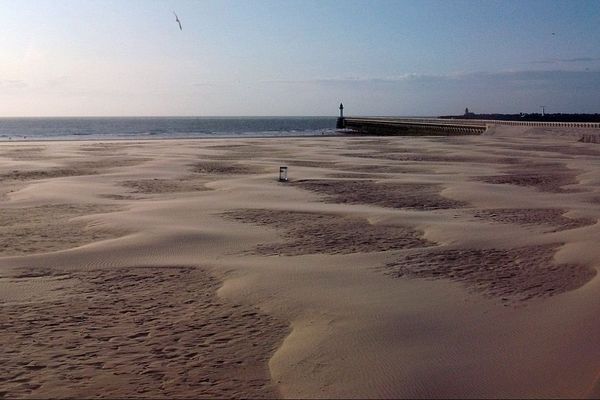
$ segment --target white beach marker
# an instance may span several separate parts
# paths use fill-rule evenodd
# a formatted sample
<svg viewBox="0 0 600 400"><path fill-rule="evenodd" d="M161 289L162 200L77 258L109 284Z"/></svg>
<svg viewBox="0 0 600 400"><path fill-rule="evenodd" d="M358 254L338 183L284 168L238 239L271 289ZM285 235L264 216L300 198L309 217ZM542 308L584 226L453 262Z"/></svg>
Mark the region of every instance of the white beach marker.
<svg viewBox="0 0 600 400"><path fill-rule="evenodd" d="M286 166L281 166L279 170L279 181L282 182L287 182L288 180L287 174L288 170L288 167Z"/></svg>

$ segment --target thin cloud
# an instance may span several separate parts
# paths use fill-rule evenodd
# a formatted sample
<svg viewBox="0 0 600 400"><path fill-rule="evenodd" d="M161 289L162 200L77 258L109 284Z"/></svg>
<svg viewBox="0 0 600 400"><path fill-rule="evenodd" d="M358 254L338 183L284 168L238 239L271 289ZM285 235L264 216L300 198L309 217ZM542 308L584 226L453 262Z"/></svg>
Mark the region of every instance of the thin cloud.
<svg viewBox="0 0 600 400"><path fill-rule="evenodd" d="M201 82L199 83L193 83L192 86L197 87L215 87L221 85L223 84L221 84L210 82Z"/></svg>
<svg viewBox="0 0 600 400"><path fill-rule="evenodd" d="M216 87L233 86L242 85L247 83L237 80L235 81L209 81L192 83L193 88L194 87Z"/></svg>
<svg viewBox="0 0 600 400"><path fill-rule="evenodd" d="M329 77L298 80L265 80L260 82L264 84L305 85L337 85L354 86L368 84L402 84L419 83L452 82L499 81L529 81L533 82L558 80L568 78L583 78L590 77L591 74L598 74L600 71L579 71L557 70L548 71L546 70L511 70L507 71L500 71L488 72L484 71L474 72L461 72L445 74L430 74L410 73L388 77Z"/></svg>
<svg viewBox="0 0 600 400"><path fill-rule="evenodd" d="M365 83L392 83L423 79L442 79L451 77L453 75L433 75L413 73L399 75L388 77L328 77L307 79L295 80L287 80L283 79L275 80L264 80L259 83L267 84L339 84L358 83L356 84Z"/></svg>
<svg viewBox="0 0 600 400"><path fill-rule="evenodd" d="M588 63L598 61L600 61L600 57L575 57L577 58L554 59L550 59L531 61L530 64L550 64L571 63Z"/></svg>
<svg viewBox="0 0 600 400"><path fill-rule="evenodd" d="M21 80L0 80L0 89L22 89L28 87L27 83L25 81Z"/></svg>

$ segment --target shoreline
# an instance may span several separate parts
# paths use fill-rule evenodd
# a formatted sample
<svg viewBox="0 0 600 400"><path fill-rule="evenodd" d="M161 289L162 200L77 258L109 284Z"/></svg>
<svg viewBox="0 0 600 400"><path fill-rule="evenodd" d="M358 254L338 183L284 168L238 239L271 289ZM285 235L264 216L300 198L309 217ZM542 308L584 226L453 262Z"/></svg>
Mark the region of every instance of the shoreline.
<svg viewBox="0 0 600 400"><path fill-rule="evenodd" d="M0 144L13 143L40 143L97 142L113 142L134 141L138 142L151 141L157 141L214 140L272 139L333 138L331 137L353 138L357 137L366 138L404 137L408 138L422 136L420 135L410 135L370 134L351 131L346 131L342 129L336 129L334 133L323 134L291 135L249 135L197 136L165 137L148 137L142 136L138 137L80 138L63 138L55 139L51 138L45 139L36 138L16 139L0 139ZM502 135L506 135L512 137L522 133L531 134L527 131L533 130L538 132L533 134L542 136L543 129L538 129L534 126L521 125L509 126L497 125L492 124L482 136L497 135L496 130L500 130ZM552 131L572 132L571 136L580 136L588 134L600 134L600 128L594 127L565 128L560 126L546 126ZM434 137L462 136L462 135L433 134L425 136Z"/></svg>
<svg viewBox="0 0 600 400"><path fill-rule="evenodd" d="M183 140L212 140L225 139L229 140L240 139L266 139L285 138L298 139L302 138L341 137L345 136L343 132L339 134L316 135L291 135L269 136L238 136L196 137L176 137L168 138L160 137L154 138L142 137L139 139L129 137L127 138L109 138L105 139L101 138L93 139L31 139L5 140L0 140L0 144L5 143L40 143L71 142L81 142L100 141L104 142L119 141L149 141L170 140L174 140L178 141Z"/></svg>
<svg viewBox="0 0 600 400"><path fill-rule="evenodd" d="M185 393L210 393L219 397L256 393L269 385L257 374L263 364L278 392L263 392L266 396L301 397L583 397L597 384L597 364L600 348L593 340L600 332L595 316L600 309L598 271L600 256L593 239L600 234L600 147L575 142L572 136L517 136L517 130L509 127L484 137L414 137L332 136L136 139L14 142L14 146L0 146L0 173L5 189L0 200L6 211L1 219L13 253L0 254L0 285L6 285L0 306L16 310L9 325L20 326L13 334L27 333L25 315L47 314L53 345L38 347L39 364L23 363L30 352L25 340L9 342L11 366L25 370L28 382L3 372L4 383L37 397L56 395L60 386L75 396L93 395L108 372L123 372L130 392L109 392L116 396L129 396L138 389L160 396L161 390L140 371L104 360L134 357L109 350L118 339L97 342L105 350L77 358L77 351L59 342L66 332L82 337L89 326L108 330L98 337L121 337L120 330L135 320L115 318L120 328L110 327L91 311L80 310L90 324L68 319L70 298L102 299L106 290L114 291L123 302L102 304L119 315L130 308L156 328L147 335L130 338L140 346L172 348L173 362L160 351L154 360L142 357L138 364L165 387ZM235 363L238 344L249 352L259 349L258 361L235 387L225 385L226 376L218 376L194 392L185 385L201 382L201 365L189 366L184 355L218 349L214 360ZM191 294L214 289L231 325L212 324L211 332L203 331L217 305L203 309L201 297L185 297L189 274L199 274ZM172 296L173 314L156 320L154 298ZM279 340L277 349L255 347L244 332ZM289 183L276 182L278 167L291 164ZM230 339L199 348L197 336ZM202 274L205 268L223 281L218 287ZM70 366L82 377L76 383L63 372ZM253 333L249 319L257 318L264 329ZM51 348L63 354L54 365L49 361ZM175 334L170 330L181 323L195 324ZM25 268L32 271L17 278L13 271ZM179 380L195 368L198 374ZM31 298L23 302L24 287Z"/></svg>

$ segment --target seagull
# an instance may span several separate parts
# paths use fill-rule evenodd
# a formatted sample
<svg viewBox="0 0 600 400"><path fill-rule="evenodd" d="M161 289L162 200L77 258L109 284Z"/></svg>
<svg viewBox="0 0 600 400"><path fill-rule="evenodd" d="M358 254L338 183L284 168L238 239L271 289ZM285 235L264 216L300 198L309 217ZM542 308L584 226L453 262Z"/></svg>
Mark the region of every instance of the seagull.
<svg viewBox="0 0 600 400"><path fill-rule="evenodd" d="M176 22L178 23L180 30L182 30L182 26L180 21L176 13L173 11L174 16L175 14Z"/></svg>

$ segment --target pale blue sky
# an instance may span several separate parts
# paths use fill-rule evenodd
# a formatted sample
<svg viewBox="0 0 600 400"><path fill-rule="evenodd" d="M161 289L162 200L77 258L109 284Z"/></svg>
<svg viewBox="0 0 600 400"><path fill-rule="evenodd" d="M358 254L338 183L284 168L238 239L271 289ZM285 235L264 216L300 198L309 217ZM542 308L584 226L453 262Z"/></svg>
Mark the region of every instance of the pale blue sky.
<svg viewBox="0 0 600 400"><path fill-rule="evenodd" d="M466 106L477 112L537 112L543 103L549 112L600 112L600 1L479 1L310 1L306 0L252 1L54 0L48 1L0 0L0 116L108 115L335 115L339 101L344 101L348 115L433 115L462 112ZM180 32L172 12L178 13L184 29Z"/></svg>

